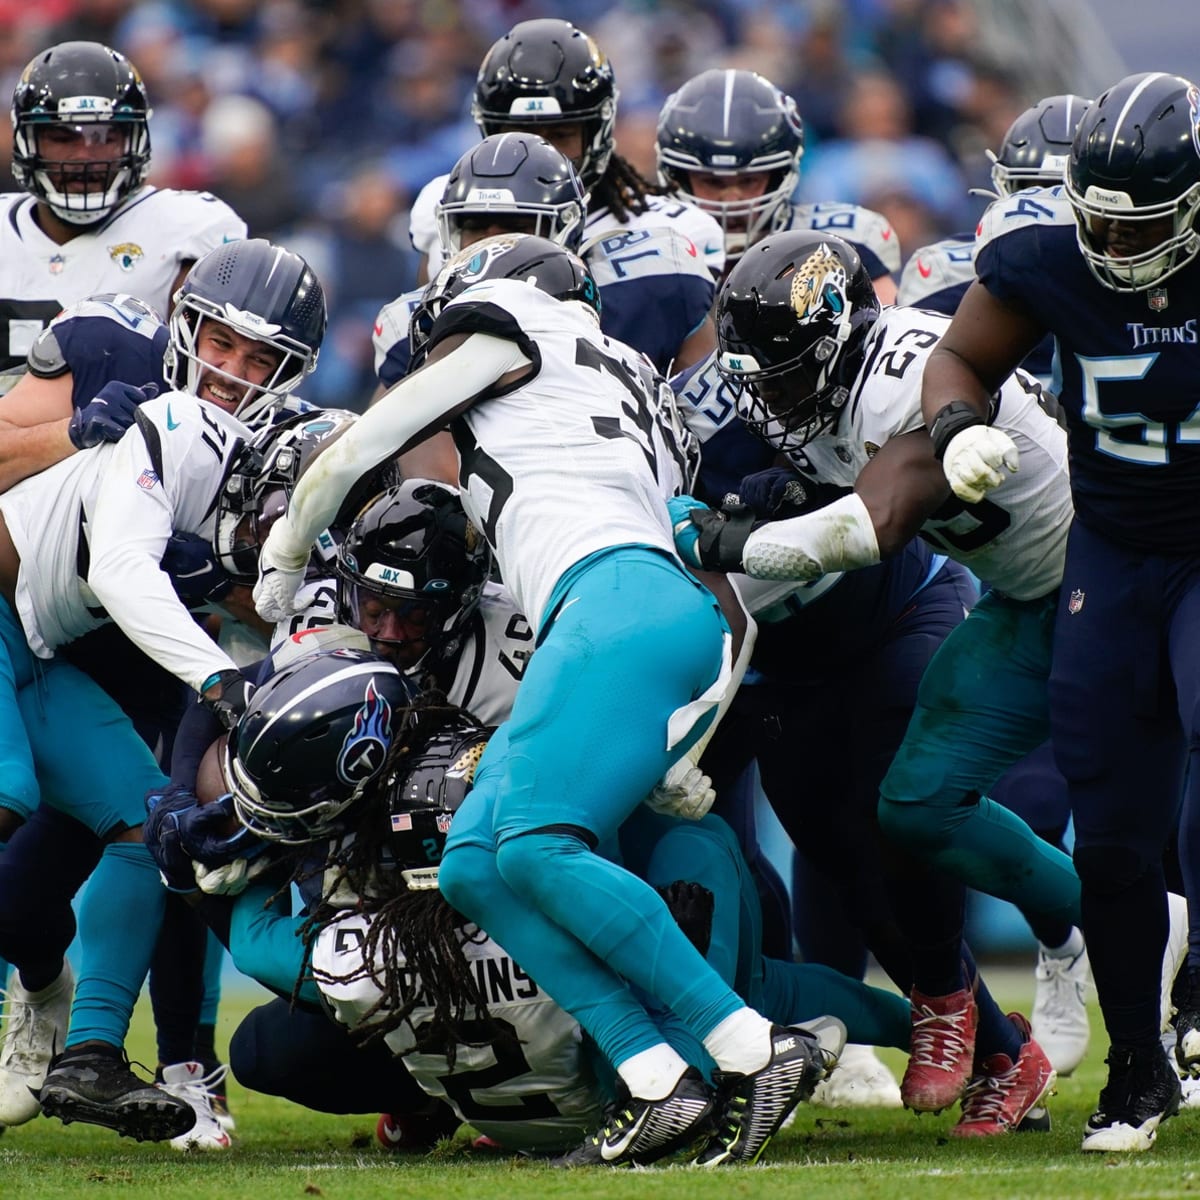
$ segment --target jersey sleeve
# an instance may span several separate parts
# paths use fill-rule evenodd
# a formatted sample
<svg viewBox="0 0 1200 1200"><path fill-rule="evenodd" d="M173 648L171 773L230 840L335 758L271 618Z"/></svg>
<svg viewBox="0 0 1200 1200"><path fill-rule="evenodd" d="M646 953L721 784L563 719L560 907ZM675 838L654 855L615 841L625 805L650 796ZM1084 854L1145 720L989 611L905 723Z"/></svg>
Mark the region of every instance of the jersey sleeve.
<svg viewBox="0 0 1200 1200"><path fill-rule="evenodd" d="M1027 296L1032 288L1036 294L1043 273L1047 268L1043 234L1065 224L1075 224L1069 202L1061 189L1051 189L1027 189L992 205L985 212L977 231L975 264L977 279L998 299L1017 307L1027 307Z"/></svg>
<svg viewBox="0 0 1200 1200"><path fill-rule="evenodd" d="M85 406L107 383L117 380L139 387L152 382L161 392L168 390L163 375L163 359L169 336L167 328L144 302L128 295L94 297L69 307L41 333L29 354L30 373L43 377L54 377L70 371L73 380L72 401L76 408Z"/></svg>
<svg viewBox="0 0 1200 1200"><path fill-rule="evenodd" d="M887 219L878 212L855 205L836 203L817 203L797 209L800 223L817 232L828 232L840 237L851 244L859 254L872 280L899 272L901 265L901 250L898 237Z"/></svg>
<svg viewBox="0 0 1200 1200"><path fill-rule="evenodd" d="M244 239L248 232L247 225L228 204L207 192L178 191L170 193L172 200L170 211L171 236L169 241L173 248L174 260L179 263L197 260L224 243Z"/></svg>
<svg viewBox="0 0 1200 1200"><path fill-rule="evenodd" d="M390 302L382 308L373 326L374 369L380 383L389 388L399 381L408 371L411 361L410 327L412 314L420 303L422 294L419 290L405 294Z"/></svg>
<svg viewBox="0 0 1200 1200"><path fill-rule="evenodd" d="M902 272L896 304L929 309L952 317L969 285L975 280L975 249L974 238L956 236L918 249L909 259Z"/></svg>

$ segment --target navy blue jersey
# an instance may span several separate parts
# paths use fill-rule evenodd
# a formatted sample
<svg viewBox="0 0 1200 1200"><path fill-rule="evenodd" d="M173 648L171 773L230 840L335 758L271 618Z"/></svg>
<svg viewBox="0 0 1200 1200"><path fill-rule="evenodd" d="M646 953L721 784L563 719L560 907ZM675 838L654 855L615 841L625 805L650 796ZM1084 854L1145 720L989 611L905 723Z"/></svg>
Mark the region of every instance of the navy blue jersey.
<svg viewBox="0 0 1200 1200"><path fill-rule="evenodd" d="M989 207L981 225L976 258L978 278L996 298L1023 309L1057 337L1061 375L1060 403L1068 423L1072 495L1079 520L1111 539L1136 549L1169 554L1200 552L1200 523L1196 518L1200 496L1200 262L1191 263L1156 290L1126 294L1107 289L1091 273L1077 246L1074 216L1066 198L1057 190L1021 193Z"/></svg>
<svg viewBox="0 0 1200 1200"><path fill-rule="evenodd" d="M41 332L28 355L30 373L44 377L55 377L69 371L73 378L72 403L77 409L86 406L108 382L119 381L138 387L153 382L162 394L170 389L163 377L163 359L169 336L167 327L146 303L128 295L112 294L88 298L68 307Z"/></svg>

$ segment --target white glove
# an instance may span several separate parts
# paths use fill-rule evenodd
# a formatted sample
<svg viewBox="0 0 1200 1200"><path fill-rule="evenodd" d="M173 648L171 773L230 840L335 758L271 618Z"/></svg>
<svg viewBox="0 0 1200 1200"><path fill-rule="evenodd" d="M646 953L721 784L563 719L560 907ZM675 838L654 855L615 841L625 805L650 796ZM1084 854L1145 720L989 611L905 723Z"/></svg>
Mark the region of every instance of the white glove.
<svg viewBox="0 0 1200 1200"><path fill-rule="evenodd" d="M285 533L286 516L275 523L260 551L259 576L253 590L253 597L257 613L266 620L277 623L291 617L296 610L295 597L304 580L308 563L307 552L298 564L283 548Z"/></svg>
<svg viewBox="0 0 1200 1200"><path fill-rule="evenodd" d="M268 855L260 855L252 859L239 858L228 864L218 867L209 867L195 860L193 864L198 886L208 895L238 895L253 881L268 870L273 861Z"/></svg>
<svg viewBox="0 0 1200 1200"><path fill-rule="evenodd" d="M685 757L673 765L645 801L646 805L656 812L698 820L708 813L716 798L711 779Z"/></svg>
<svg viewBox="0 0 1200 1200"><path fill-rule="evenodd" d="M975 425L962 430L950 440L943 457L943 470L953 492L961 500L967 503L979 503L988 491L998 487L1004 482L1005 476L1001 474L1001 467L1012 473L1018 471L1019 453L1013 440L1002 430L987 425Z"/></svg>

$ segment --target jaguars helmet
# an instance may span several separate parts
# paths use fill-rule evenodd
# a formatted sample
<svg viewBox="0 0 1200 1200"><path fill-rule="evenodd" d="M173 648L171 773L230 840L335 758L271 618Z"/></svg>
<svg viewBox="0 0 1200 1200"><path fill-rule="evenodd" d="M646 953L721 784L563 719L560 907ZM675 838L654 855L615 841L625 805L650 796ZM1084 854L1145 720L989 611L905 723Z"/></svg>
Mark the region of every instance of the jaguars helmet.
<svg viewBox="0 0 1200 1200"><path fill-rule="evenodd" d="M224 770L238 820L262 839L292 845L303 845L345 832L353 806L372 782L381 777L396 738L400 736L417 690L394 666L364 651L336 648L305 656L277 673L255 691L246 710L228 737Z"/></svg>
<svg viewBox="0 0 1200 1200"><path fill-rule="evenodd" d="M438 732L404 758L386 782L387 805L385 834L387 850L409 891L432 890L437 887L438 869L452 820L473 785L476 771L492 731L466 719Z"/></svg>
<svg viewBox="0 0 1200 1200"><path fill-rule="evenodd" d="M538 130L552 124L581 124L583 131L583 155L577 167L586 190L592 191L605 173L614 149L614 128L618 95L610 62L590 37L565 20L545 18L520 22L490 48L479 69L471 111L483 137L509 129Z"/></svg>
<svg viewBox="0 0 1200 1200"><path fill-rule="evenodd" d="M735 392L738 413L749 427L778 451L796 450L835 424L862 361L865 341L881 310L868 273L855 249L836 236L808 231L788 231L775 234L752 246L734 268L719 293L716 312L719 373Z"/></svg>
<svg viewBox="0 0 1200 1200"><path fill-rule="evenodd" d="M218 246L194 264L174 297L169 324L170 338L164 361L165 378L174 388L195 393L205 372L220 376L232 394L242 396L232 414L248 425L260 424L315 368L328 321L324 291L315 273L299 255L261 239L245 239ZM197 344L201 323L209 318L281 352L280 362L269 378L260 384L208 365L197 354Z"/></svg>
<svg viewBox="0 0 1200 1200"><path fill-rule="evenodd" d="M133 64L121 53L97 42L69 41L48 48L27 64L16 86L12 102L13 143L12 170L19 187L47 204L57 218L72 225L87 226L103 221L128 196L143 184L150 163L149 104L143 81ZM94 161L64 156L72 144L94 146L113 144L120 140L120 153L108 159Z"/></svg>
<svg viewBox="0 0 1200 1200"><path fill-rule="evenodd" d="M439 665L457 660L470 619L477 608L491 568L491 552L485 539L468 519L456 491L435 482L413 478L387 490L370 501L353 522L338 552L336 564L339 620L366 633L375 648L408 671L435 671Z"/></svg>
<svg viewBox="0 0 1200 1200"><path fill-rule="evenodd" d="M671 186L686 200L712 215L724 230L727 258L733 260L764 235L787 226L790 214L790 199L799 181L799 166L804 148L803 123L792 99L762 76L750 70L712 69L693 77L668 98L659 117L656 149L660 183ZM720 176L766 175L763 195L744 200L722 201L701 198L694 193L691 175L696 172Z"/></svg>
<svg viewBox="0 0 1200 1200"><path fill-rule="evenodd" d="M234 582L251 585L257 580L260 548L275 521L284 514L301 472L355 423L357 415L349 410L315 410L287 415L281 420L260 430L231 460L230 468L218 496L213 546L221 566ZM335 523L345 529L365 497L361 486L343 504ZM332 559L336 546L332 534L326 534L320 542L325 558Z"/></svg>
<svg viewBox="0 0 1200 1200"><path fill-rule="evenodd" d="M992 164L991 176L996 198L1004 198L1022 189L1032 187L1054 187L1062 184L1075 130L1091 102L1077 95L1063 94L1044 98L1018 116L1006 132L998 152L987 151Z"/></svg>
<svg viewBox="0 0 1200 1200"><path fill-rule="evenodd" d="M436 210L441 247L452 256L462 249L462 231L473 223L483 227L517 217L533 219L531 232L577 253L581 242L588 198L571 161L535 133L516 132L490 135L462 156L452 170Z"/></svg>
<svg viewBox="0 0 1200 1200"><path fill-rule="evenodd" d="M1064 186L1076 217L1078 246L1093 275L1107 288L1120 292L1138 292L1157 286L1200 255L1200 87L1181 76L1155 72L1128 76L1104 92L1087 111L1075 132ZM1105 234L1112 222L1120 222L1122 229L1147 232L1137 247L1115 255L1106 251ZM1149 245L1143 244L1159 234L1151 226L1161 222L1165 236Z"/></svg>

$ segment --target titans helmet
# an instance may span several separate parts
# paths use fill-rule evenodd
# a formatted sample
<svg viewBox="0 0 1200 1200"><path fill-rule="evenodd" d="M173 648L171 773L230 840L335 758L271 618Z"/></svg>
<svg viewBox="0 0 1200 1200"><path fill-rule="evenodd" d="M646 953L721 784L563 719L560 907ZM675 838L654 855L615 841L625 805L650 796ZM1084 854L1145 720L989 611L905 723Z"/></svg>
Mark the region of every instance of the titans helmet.
<svg viewBox="0 0 1200 1200"><path fill-rule="evenodd" d="M1091 101L1073 94L1062 94L1044 98L1018 116L1008 129L997 153L987 152L993 164L991 174L996 197L1003 198L1028 187L1054 187L1062 184L1075 131Z"/></svg>
<svg viewBox="0 0 1200 1200"><path fill-rule="evenodd" d="M275 674L255 691L245 712L231 732L226 746L225 777L232 793L235 813L244 826L263 839L298 846L345 832L350 809L382 772L416 695L416 688L393 666L362 650L336 649L305 656Z"/></svg>
<svg viewBox="0 0 1200 1200"><path fill-rule="evenodd" d="M719 373L735 392L739 415L749 427L778 451L798 449L834 424L862 362L865 341L881 310L869 275L855 249L836 236L808 231L789 231L772 235L751 247L734 268L719 293L716 312Z"/></svg>

